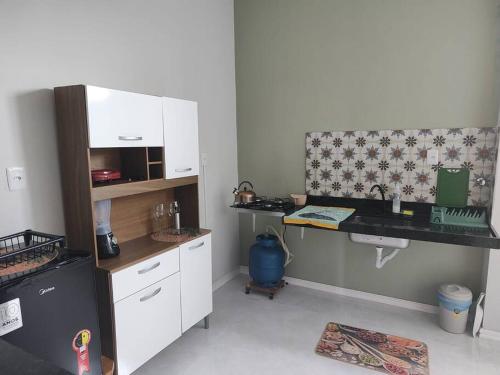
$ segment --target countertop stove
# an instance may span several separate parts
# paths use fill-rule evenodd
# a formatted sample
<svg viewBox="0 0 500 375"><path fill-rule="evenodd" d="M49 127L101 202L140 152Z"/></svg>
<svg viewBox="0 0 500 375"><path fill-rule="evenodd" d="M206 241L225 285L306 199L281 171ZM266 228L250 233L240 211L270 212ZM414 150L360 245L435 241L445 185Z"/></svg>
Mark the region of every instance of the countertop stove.
<svg viewBox="0 0 500 375"><path fill-rule="evenodd" d="M275 198L257 197L254 202L244 203L235 203L230 207L242 209L257 210L268 211L281 212L285 212L294 208L295 206L293 202L290 198Z"/></svg>

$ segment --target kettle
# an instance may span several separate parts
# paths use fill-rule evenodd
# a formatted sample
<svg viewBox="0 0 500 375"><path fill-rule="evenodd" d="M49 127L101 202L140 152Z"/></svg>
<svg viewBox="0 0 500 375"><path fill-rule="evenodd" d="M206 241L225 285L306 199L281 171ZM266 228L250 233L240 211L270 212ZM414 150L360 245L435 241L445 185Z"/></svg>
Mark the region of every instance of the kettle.
<svg viewBox="0 0 500 375"><path fill-rule="evenodd" d="M247 181L242 181L238 186L238 188L234 188L233 193L235 197L235 203L249 203L254 202L256 198L256 194L253 190L253 186L251 182ZM242 186L243 185L249 185L250 189L249 191L246 186L243 187L243 190L240 190Z"/></svg>

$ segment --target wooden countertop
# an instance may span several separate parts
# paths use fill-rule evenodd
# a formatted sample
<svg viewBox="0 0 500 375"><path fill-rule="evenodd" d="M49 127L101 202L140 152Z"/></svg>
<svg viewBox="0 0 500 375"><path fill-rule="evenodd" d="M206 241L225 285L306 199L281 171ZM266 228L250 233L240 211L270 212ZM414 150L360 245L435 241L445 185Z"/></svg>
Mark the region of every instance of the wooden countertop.
<svg viewBox="0 0 500 375"><path fill-rule="evenodd" d="M112 258L99 260L97 267L110 273L114 273L150 258L176 248L182 244L212 232L209 230L200 228L199 234L191 237L185 241L172 243L153 240L150 235L141 237L119 244L120 248L120 255Z"/></svg>

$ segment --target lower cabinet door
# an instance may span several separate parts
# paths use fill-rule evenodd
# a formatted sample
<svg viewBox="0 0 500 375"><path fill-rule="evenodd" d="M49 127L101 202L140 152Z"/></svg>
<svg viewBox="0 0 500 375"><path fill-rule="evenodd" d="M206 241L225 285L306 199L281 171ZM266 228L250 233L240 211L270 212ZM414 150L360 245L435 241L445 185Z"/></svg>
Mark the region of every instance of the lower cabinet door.
<svg viewBox="0 0 500 375"><path fill-rule="evenodd" d="M180 274L176 273L114 304L115 314L115 320L117 367L118 375L130 374L147 361L171 343L181 335L180 283Z"/></svg>
<svg viewBox="0 0 500 375"><path fill-rule="evenodd" d="M211 250L211 233L181 245L180 250L181 297L182 323L182 332L186 331L206 316L212 312L212 273Z"/></svg>

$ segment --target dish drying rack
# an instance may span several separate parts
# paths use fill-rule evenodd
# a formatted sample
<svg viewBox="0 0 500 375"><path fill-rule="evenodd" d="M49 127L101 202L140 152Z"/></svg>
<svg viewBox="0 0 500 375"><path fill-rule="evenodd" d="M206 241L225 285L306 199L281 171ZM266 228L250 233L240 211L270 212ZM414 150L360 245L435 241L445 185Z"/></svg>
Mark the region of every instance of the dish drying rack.
<svg viewBox="0 0 500 375"><path fill-rule="evenodd" d="M489 228L488 223L487 211L485 207L473 207L469 206L461 208L433 206L431 212L431 223L445 225L450 225L477 228Z"/></svg>
<svg viewBox="0 0 500 375"><path fill-rule="evenodd" d="M32 272L44 264L37 264L37 260L43 258L51 258L57 256L58 249L64 247L65 237L63 236L49 234L30 230L21 232L0 238L0 282L8 279ZM24 263L33 263L34 268L29 268L20 272L15 270L10 276L6 269L14 267Z"/></svg>

